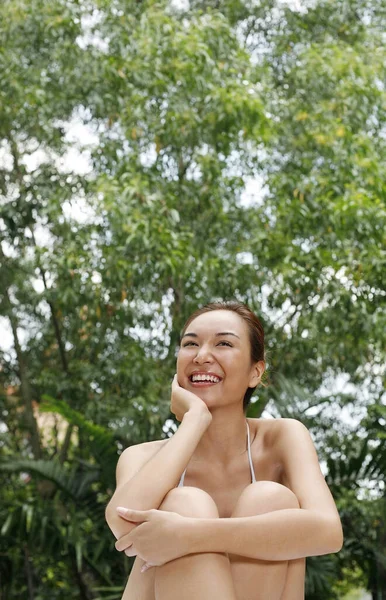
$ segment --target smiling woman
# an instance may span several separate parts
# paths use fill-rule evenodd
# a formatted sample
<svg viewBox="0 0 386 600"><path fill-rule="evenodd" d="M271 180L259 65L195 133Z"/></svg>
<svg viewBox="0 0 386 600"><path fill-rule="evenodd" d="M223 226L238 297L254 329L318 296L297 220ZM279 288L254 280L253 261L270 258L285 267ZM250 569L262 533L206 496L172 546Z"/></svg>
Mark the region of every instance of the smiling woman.
<svg viewBox="0 0 386 600"><path fill-rule="evenodd" d="M244 304L237 302L210 303L191 315L182 330L175 377L172 384L171 409L181 423L174 437L128 448L122 454L117 465L117 488L106 510L106 519L118 541L115 547L129 556L137 556L123 596L123 600L185 600L217 598L224 600L304 600L305 557L336 552L342 547L342 528L335 504L321 472L317 455L309 432L302 423L293 419L246 419L246 411L253 391L260 385L265 369L263 328L257 316Z"/></svg>
<svg viewBox="0 0 386 600"><path fill-rule="evenodd" d="M208 315L205 320L213 321L213 311L227 311L222 319L225 325L229 323L231 318L236 322L236 329L241 326L242 330L241 338L236 330L229 331L228 329L214 333L214 341L216 341L216 346L237 347L237 340L244 344L250 357L250 363L261 363L262 375L265 369L264 340L264 329L259 319L245 304L238 302L216 302L208 304L197 310L189 317L184 326L181 334L180 343L181 347L179 357L183 348L198 346L201 340L198 334L190 330L190 326L193 321L202 315ZM243 400L243 409L245 413L252 397L252 395L258 384L252 386L248 386L245 392ZM186 338L194 338L192 342L186 341ZM237 315L240 319L235 319L233 315ZM259 383L263 385L260 376ZM229 312L234 313L229 316Z"/></svg>

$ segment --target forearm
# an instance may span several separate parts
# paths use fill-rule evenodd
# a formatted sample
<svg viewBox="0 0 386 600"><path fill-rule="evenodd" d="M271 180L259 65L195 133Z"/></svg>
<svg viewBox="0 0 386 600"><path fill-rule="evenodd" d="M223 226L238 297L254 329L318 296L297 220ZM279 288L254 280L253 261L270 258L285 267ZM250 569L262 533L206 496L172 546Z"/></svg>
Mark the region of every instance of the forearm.
<svg viewBox="0 0 386 600"><path fill-rule="evenodd" d="M218 552L235 554L259 560L274 561L290 560L310 556L315 556L337 552L342 548L343 538L341 524L313 511L302 509L284 509L250 517L211 519L199 518L190 520L190 531L192 542L192 552Z"/></svg>
<svg viewBox="0 0 386 600"><path fill-rule="evenodd" d="M130 532L134 525L122 519L117 515L116 508L120 506L141 510L158 509L167 493L177 485L180 477L190 460L203 434L210 424L210 416L201 411L188 411L184 416L178 430L162 448L148 460L136 474L125 484L117 488L106 509L106 520L116 539Z"/></svg>

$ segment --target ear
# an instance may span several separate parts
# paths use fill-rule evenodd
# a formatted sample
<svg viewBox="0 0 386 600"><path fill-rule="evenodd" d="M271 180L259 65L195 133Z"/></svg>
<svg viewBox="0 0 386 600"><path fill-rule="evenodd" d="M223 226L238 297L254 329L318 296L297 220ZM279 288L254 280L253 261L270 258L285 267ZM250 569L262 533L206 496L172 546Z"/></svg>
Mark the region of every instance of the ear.
<svg viewBox="0 0 386 600"><path fill-rule="evenodd" d="M263 374L265 370L265 361L261 360L256 363L253 364L251 368L251 373L249 382L248 387L256 387L261 380Z"/></svg>

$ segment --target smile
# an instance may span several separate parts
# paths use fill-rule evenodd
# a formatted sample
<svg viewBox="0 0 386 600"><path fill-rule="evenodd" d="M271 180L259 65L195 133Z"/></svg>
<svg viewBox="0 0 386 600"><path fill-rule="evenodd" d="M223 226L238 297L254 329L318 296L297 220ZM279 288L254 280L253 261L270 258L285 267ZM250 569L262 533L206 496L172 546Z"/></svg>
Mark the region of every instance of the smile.
<svg viewBox="0 0 386 600"><path fill-rule="evenodd" d="M200 374L192 374L189 378L190 383L194 387L207 387L211 386L216 385L223 380L219 377L214 375Z"/></svg>

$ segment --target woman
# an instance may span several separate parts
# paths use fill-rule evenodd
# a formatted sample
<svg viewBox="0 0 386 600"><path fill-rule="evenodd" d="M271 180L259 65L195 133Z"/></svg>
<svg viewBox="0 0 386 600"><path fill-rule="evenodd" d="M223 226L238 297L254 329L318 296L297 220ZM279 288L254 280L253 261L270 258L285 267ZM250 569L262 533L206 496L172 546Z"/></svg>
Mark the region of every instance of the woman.
<svg viewBox="0 0 386 600"><path fill-rule="evenodd" d="M172 384L171 409L181 424L172 438L129 447L121 454L117 467L117 488L106 510L106 519L117 540L116 549L136 558L122 600L304 600L305 557L339 552L343 542L341 522L332 496L321 472L316 451L307 428L296 419L245 419L246 411L253 391L259 385L265 369L263 328L258 318L242 302L210 303L192 314L183 327L177 361L177 372Z"/></svg>

